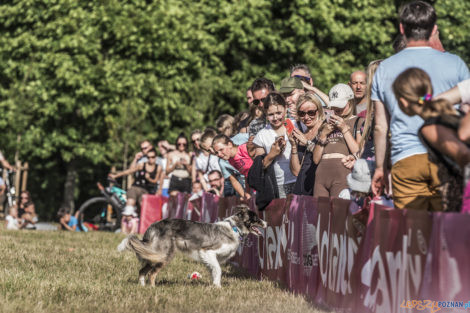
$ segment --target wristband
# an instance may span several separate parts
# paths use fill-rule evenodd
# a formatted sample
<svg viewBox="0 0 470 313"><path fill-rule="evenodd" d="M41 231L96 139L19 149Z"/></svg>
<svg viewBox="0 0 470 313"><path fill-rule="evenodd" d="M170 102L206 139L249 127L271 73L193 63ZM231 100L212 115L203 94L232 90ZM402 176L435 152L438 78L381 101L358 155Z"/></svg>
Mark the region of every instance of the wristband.
<svg viewBox="0 0 470 313"><path fill-rule="evenodd" d="M322 140L321 141L320 136L317 135L317 143L321 146L323 147L327 145L328 143L328 138L324 139L326 140Z"/></svg>

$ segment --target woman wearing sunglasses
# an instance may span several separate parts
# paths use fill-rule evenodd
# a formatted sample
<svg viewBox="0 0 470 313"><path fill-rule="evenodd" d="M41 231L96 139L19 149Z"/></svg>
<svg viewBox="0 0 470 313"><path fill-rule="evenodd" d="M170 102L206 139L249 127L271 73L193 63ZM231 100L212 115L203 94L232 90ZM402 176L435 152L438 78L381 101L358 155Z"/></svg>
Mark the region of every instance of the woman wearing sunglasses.
<svg viewBox="0 0 470 313"><path fill-rule="evenodd" d="M324 120L324 115L321 103L313 93L309 92L300 96L296 104L298 121L299 128L295 128L289 138L289 140L292 146L290 162L290 168L292 172L297 178L293 193L299 195L313 195L315 179L315 173L317 166L313 161L313 150L315 146L318 131Z"/></svg>
<svg viewBox="0 0 470 313"><path fill-rule="evenodd" d="M278 190L279 198L285 198L288 194L292 193L296 178L291 171L290 167L291 145L288 141L286 123L287 104L283 96L276 92L270 92L264 101L263 107L268 124L263 129L259 131L253 141L255 148L255 156L266 155L263 160L263 168L266 169L272 164L274 169Z"/></svg>
<svg viewBox="0 0 470 313"><path fill-rule="evenodd" d="M180 134L176 140L176 150L171 152L167 156L167 162L166 175L171 175L169 188L170 196L174 196L181 192L191 193L191 181L192 183L191 172L192 168L191 163L191 157L187 150L188 146L188 141L184 134Z"/></svg>

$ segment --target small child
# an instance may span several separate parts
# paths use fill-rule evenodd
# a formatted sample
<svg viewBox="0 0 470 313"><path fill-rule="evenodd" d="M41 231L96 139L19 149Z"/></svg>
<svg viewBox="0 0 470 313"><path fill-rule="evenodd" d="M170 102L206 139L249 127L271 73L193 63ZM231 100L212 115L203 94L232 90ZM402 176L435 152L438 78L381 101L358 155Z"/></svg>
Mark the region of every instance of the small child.
<svg viewBox="0 0 470 313"><path fill-rule="evenodd" d="M69 210L64 208L63 208L59 210L58 215L61 227L61 229L69 231L73 231L80 232L81 230L79 226L78 228L78 219L77 217L79 212L77 210L76 216L71 215ZM87 232L88 230L83 224L82 227L83 231Z"/></svg>
<svg viewBox="0 0 470 313"><path fill-rule="evenodd" d="M6 229L11 230L18 230L23 228L26 224L22 219L18 218L18 209L15 207L11 207L9 211L9 215L6 218Z"/></svg>
<svg viewBox="0 0 470 313"><path fill-rule="evenodd" d="M373 160L358 159L355 163L351 173L347 175L347 182L350 189L345 189L340 193L339 197L345 199L349 199L355 202L359 209L369 208L372 200L375 203L393 207L393 202L388 199L387 197L383 196L379 198L374 198L371 189L372 176L375 168Z"/></svg>
<svg viewBox="0 0 470 313"><path fill-rule="evenodd" d="M121 227L121 232L125 234L136 234L138 233L139 223L139 219L133 207L129 206L126 206L122 214Z"/></svg>

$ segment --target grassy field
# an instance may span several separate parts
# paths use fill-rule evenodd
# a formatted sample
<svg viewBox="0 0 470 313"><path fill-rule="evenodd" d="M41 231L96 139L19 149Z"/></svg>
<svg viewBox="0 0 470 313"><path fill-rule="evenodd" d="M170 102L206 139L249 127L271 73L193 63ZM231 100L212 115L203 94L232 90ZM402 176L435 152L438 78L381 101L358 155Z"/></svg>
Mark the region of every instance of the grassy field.
<svg viewBox="0 0 470 313"><path fill-rule="evenodd" d="M302 297L294 295L278 287L275 283L268 281L258 281L246 276L236 268L229 265L223 266L222 288L218 289L211 286L210 276L203 266L184 257L178 255L171 264L160 272L155 288L139 286L137 282L138 262L134 255L129 252L120 253L115 249L124 236L110 233L94 232L84 233L25 231L6 231L2 223L0 227L0 312L192 312L271 312L328 312L315 308ZM187 275L195 270L202 274L202 279L195 282L188 281Z"/></svg>

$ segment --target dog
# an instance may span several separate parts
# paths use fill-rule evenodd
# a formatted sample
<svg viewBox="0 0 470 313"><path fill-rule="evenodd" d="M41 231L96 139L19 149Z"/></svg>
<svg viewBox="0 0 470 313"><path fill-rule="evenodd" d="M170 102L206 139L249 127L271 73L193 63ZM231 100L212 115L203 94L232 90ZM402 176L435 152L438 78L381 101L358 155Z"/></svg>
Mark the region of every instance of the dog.
<svg viewBox="0 0 470 313"><path fill-rule="evenodd" d="M258 217L256 213L249 210L247 206L236 206L234 215L215 223L203 223L179 219L166 219L152 224L146 231L141 241L136 235L131 235L124 239L118 247L118 251L129 250L135 252L137 257L142 262L142 267L139 272L139 283L145 287L145 279L148 274L150 286L155 286L156 276L161 269L172 260L175 253L179 251L193 259L204 264L211 274L213 283L216 287L221 287L221 265L234 256L242 239L250 233L258 236L262 235L258 228L267 228L267 223Z"/></svg>

